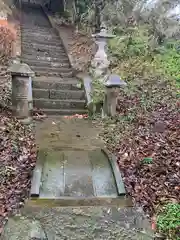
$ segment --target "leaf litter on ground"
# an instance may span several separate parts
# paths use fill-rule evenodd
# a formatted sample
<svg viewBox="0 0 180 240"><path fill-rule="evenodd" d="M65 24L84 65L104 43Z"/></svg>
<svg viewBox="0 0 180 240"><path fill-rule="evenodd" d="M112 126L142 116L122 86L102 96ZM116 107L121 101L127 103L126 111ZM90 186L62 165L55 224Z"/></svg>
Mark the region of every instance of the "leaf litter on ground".
<svg viewBox="0 0 180 240"><path fill-rule="evenodd" d="M28 196L30 185L30 181L32 173L36 160L36 151L34 138L33 133L31 126L23 125L17 119L12 116L11 112L2 110L0 112L0 230L7 220L9 215L16 212L16 210L24 205L24 201Z"/></svg>
<svg viewBox="0 0 180 240"><path fill-rule="evenodd" d="M118 101L117 108L117 115L115 119L108 118L100 121L104 128L101 135L106 144L107 148L117 156L117 160L121 171L127 192L132 197L134 204L143 207L148 217L152 219L152 227L155 228L156 224L154 220L160 208L170 202L176 203L180 204L180 123L179 100L166 82L163 88L159 87L158 81L152 81L148 80L143 86L138 86L139 90L134 91L130 94L125 91L121 91ZM144 95L142 100L142 91Z"/></svg>

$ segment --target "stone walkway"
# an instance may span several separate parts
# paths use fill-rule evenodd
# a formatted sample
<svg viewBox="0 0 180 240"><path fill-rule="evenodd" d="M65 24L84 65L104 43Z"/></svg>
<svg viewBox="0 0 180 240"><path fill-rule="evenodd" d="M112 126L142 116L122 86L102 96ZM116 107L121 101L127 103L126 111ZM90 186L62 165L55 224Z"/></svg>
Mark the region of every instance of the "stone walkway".
<svg viewBox="0 0 180 240"><path fill-rule="evenodd" d="M9 220L1 239L4 240L72 240L101 240L105 239L110 240L148 240L153 239L149 229L147 229L147 222L142 213L139 209L133 208L122 209L117 207L78 207L54 208L34 207L25 207L19 215Z"/></svg>
<svg viewBox="0 0 180 240"><path fill-rule="evenodd" d="M129 198L126 198L123 188L118 189L117 180L112 169L109 159L102 154L103 142L97 137L101 129L89 120L79 119L66 119L63 117L50 117L44 121L36 123L35 131L37 144L39 151L39 159L41 167L41 171L40 177L38 194L33 194L33 186L31 190L31 197L17 216L10 218L5 228L1 240L31 240L35 239L48 240L76 240L85 240L90 239L94 240L107 239L113 240L130 239L138 240L139 239L153 239L149 224L140 208L127 207L131 205Z"/></svg>
<svg viewBox="0 0 180 240"><path fill-rule="evenodd" d="M48 119L36 127L36 135L37 145L39 149L39 159L42 163L39 167L39 172L42 170L39 194L39 198L47 199L48 198L54 199L60 197L74 197L72 198L81 197L87 198L94 197L101 197L105 196L112 197L117 197L117 191L114 178L108 158L103 153L101 150L103 144L97 137L98 129L93 127L90 122L82 119L74 119L70 120L62 118L49 118ZM33 191L31 195L35 195Z"/></svg>

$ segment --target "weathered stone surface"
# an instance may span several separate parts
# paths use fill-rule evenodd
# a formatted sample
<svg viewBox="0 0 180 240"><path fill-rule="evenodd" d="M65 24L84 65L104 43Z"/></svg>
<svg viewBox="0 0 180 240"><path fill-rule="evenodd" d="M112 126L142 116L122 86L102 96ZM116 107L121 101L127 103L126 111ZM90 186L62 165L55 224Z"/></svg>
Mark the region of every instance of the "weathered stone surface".
<svg viewBox="0 0 180 240"><path fill-rule="evenodd" d="M80 115L84 114L88 114L87 113L86 109L49 109L45 108L47 109L40 109L42 110L44 114L49 115L56 116L54 115L59 116L57 115L64 116L71 116L76 114L80 114Z"/></svg>
<svg viewBox="0 0 180 240"><path fill-rule="evenodd" d="M38 197L40 193L41 178L42 176L42 168L43 164L42 163L43 159L38 158L36 164L36 165L33 171L33 175L31 183L31 189L30 191L31 197Z"/></svg>
<svg viewBox="0 0 180 240"><path fill-rule="evenodd" d="M75 110L76 108L78 113L82 108L85 112L85 98L82 89L83 88L79 89L76 85L78 82L76 78L74 78L74 72L70 64L67 54L60 38L57 32L51 25L48 19L45 15L40 6L34 6L31 4L22 5L22 58L24 62L29 64L35 73L36 77L33 82L34 94L33 93L34 101L34 107L42 109L43 111L47 113L58 114L62 113L62 109L70 111L71 108L71 114L76 113ZM77 92L71 92L68 90L77 90ZM39 80L43 76L45 80ZM57 90L67 90L63 92ZM46 91L50 89L55 91ZM67 101L72 99L74 101ZM48 97L51 100L47 100Z"/></svg>
<svg viewBox="0 0 180 240"><path fill-rule="evenodd" d="M42 108L43 110L43 108L62 109L76 108L78 109L85 108L85 101L83 100L58 100L52 99L54 100L50 99L34 99L33 102L34 106L36 106L38 108Z"/></svg>
<svg viewBox="0 0 180 240"><path fill-rule="evenodd" d="M103 147L104 146L103 142L98 137L100 130L98 126L93 125L91 121L82 119L66 119L63 117L48 117L45 121L41 122L37 122L36 129L37 129L36 134L36 143L38 147L44 149L49 148L47 149L61 150L65 151L66 150L88 150L88 151Z"/></svg>
<svg viewBox="0 0 180 240"><path fill-rule="evenodd" d="M48 89L55 90L53 89L60 90L79 90L78 85L77 87L78 81L76 80L71 79L73 78L67 78L63 79L60 77L51 77L45 76L43 77L36 77L36 78L32 83L33 88L40 89Z"/></svg>
<svg viewBox="0 0 180 240"><path fill-rule="evenodd" d="M47 208L29 206L22 209L22 216L26 216L24 220L10 219L2 236L4 240L13 240L17 239L30 240L27 237L32 228L33 220L31 219L36 219L36 223L44 229L48 240L54 240L52 239L60 240L64 239L73 240L101 240L105 239L110 240L124 240L128 239L135 240L148 240L153 239L149 224L142 213L141 209L133 208L121 209L117 207L87 207L65 208ZM44 235L41 230L42 235L40 239L45 240Z"/></svg>
<svg viewBox="0 0 180 240"><path fill-rule="evenodd" d="M41 180L40 193L40 198L51 198L51 199L59 197L64 195L64 165L63 167L64 161L63 162L64 158L63 152L57 151L44 151L44 154L43 154L39 152L39 158L42 158L43 163L42 164L43 168L43 172Z"/></svg>
<svg viewBox="0 0 180 240"><path fill-rule="evenodd" d="M34 73L28 65L24 63L20 63L21 62L17 63L13 63L8 70L11 74L12 76L16 75L20 76L24 76L33 77L34 75Z"/></svg>
<svg viewBox="0 0 180 240"><path fill-rule="evenodd" d="M69 68L69 64L66 60L65 58L65 62L60 63L57 61L53 61L53 59L49 58L51 59L43 61L42 59L32 59L34 60L29 59L25 59L25 62L30 65L32 66L36 66L37 65L49 68L54 67L65 68Z"/></svg>
<svg viewBox="0 0 180 240"><path fill-rule="evenodd" d="M84 198L78 197L67 197L63 196L65 197L60 197L52 199L53 198L31 198L26 205L41 206L58 207L64 207L91 206L118 206L119 208L132 207L132 199L129 197L124 196L118 197L88 197Z"/></svg>
<svg viewBox="0 0 180 240"><path fill-rule="evenodd" d="M14 217L9 219L8 223L1 237L2 240L17 240L15 239L22 240L35 240L33 239L40 240L48 240L44 231L39 221L32 219L27 218L29 217L23 216L16 216Z"/></svg>
<svg viewBox="0 0 180 240"><path fill-rule="evenodd" d="M47 36L47 37L41 40L37 38L35 39L34 39L33 43L36 44L41 44L42 42L42 40L45 42L47 41L48 43L46 44L53 46L59 46L59 38L55 36L54 35L54 39L50 34L50 37ZM28 44L32 43L30 39L29 38L24 36L22 44Z"/></svg>
<svg viewBox="0 0 180 240"><path fill-rule="evenodd" d="M29 91L29 81L30 81L28 76L24 76L24 77L20 75L18 77L18 74L19 73L14 73L17 74L17 75L13 76L12 77L12 101L13 113L16 117L21 119L25 119L30 117L29 101L28 97Z"/></svg>
<svg viewBox="0 0 180 240"><path fill-rule="evenodd" d="M37 143L39 150L38 155L40 160L42 158L42 174L40 191L40 195L39 197L44 199L49 198L53 199L62 198L68 199L68 197L73 198L87 198L87 205L90 198L101 197L116 198L118 194L117 192L117 188L111 166L108 158L101 150L100 145L103 144L99 138L95 142L96 135L96 131L92 128L92 124L82 120L78 121L69 121L61 118L56 122L53 121L53 127L51 122L47 121L37 126ZM87 142L87 148L83 147L81 149L77 149L78 147Z"/></svg>
<svg viewBox="0 0 180 240"><path fill-rule="evenodd" d="M33 89L33 98L49 98L49 90L47 89Z"/></svg>
<svg viewBox="0 0 180 240"><path fill-rule="evenodd" d="M71 91L67 90L66 92L66 90L62 91L58 90L50 90L50 99L76 99L83 100L85 96L84 95L84 91L80 90L82 91L79 90L75 91Z"/></svg>
<svg viewBox="0 0 180 240"><path fill-rule="evenodd" d="M112 170L110 165L109 160L102 152L101 149L97 149L93 151L89 151L89 157L92 167L92 172L93 186L95 194L95 196L108 197L115 197L118 195L117 190L117 188Z"/></svg>
<svg viewBox="0 0 180 240"><path fill-rule="evenodd" d="M31 62L38 61L45 62L43 61L52 62L59 62L59 57L51 56L53 57L47 56L40 56L38 53L35 57L32 55L30 55L26 54L28 55L23 54L21 58L23 62L25 61L29 62L27 61ZM61 55L61 60L64 64L64 62L67 63L68 61L67 57L66 56L62 57Z"/></svg>
<svg viewBox="0 0 180 240"><path fill-rule="evenodd" d="M54 67L48 66L50 67L44 66L38 66L32 65L31 68L36 72L44 73L48 72L55 73L53 72L62 74L66 73L70 75L68 76L72 76L72 70L68 68Z"/></svg>

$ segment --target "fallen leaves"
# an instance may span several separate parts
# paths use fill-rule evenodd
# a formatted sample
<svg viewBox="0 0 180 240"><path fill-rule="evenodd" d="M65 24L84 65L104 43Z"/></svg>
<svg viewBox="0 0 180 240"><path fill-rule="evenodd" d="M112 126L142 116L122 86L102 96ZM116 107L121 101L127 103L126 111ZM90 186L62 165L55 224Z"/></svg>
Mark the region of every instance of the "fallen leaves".
<svg viewBox="0 0 180 240"><path fill-rule="evenodd" d="M141 79L140 85L135 78L133 84L138 85L130 89L126 90L120 94L117 107L118 114L115 119L108 119L103 122L104 129L102 135L108 149L116 154L118 161L119 167L122 173L127 192L132 196L134 204L142 206L149 217L156 215L157 209L168 202L180 202L180 142L180 115L176 97L173 96L173 91L169 86L168 82L164 82L163 88L158 88L158 79L152 77L151 79ZM151 227L154 229L156 224L154 220ZM142 89L144 94L142 97Z"/></svg>
<svg viewBox="0 0 180 240"><path fill-rule="evenodd" d="M75 118L82 119L87 119L88 118L88 114L74 114L76 115L64 116L65 119L71 119Z"/></svg>
<svg viewBox="0 0 180 240"><path fill-rule="evenodd" d="M34 142L34 138L31 127L22 125L19 121L12 116L10 112L1 111L0 114L0 178L0 230L8 218L9 214L16 211L17 208L23 206L24 202L28 195L29 191L31 175L36 161L36 152Z"/></svg>
<svg viewBox="0 0 180 240"><path fill-rule="evenodd" d="M120 168L123 172L127 190L131 195L136 203L138 203L143 206L146 211L151 215L154 213L156 207L164 196L167 200L171 198L180 199L180 194L178 190L180 175L180 168L176 165L180 157L180 140L179 117L178 113L174 114L174 111L164 108L166 114L160 116L167 124L167 130L162 133L155 133L151 131L151 123L147 120L145 126L138 126L138 122L131 135L120 141L120 145L117 147L122 149L128 146L128 153L129 157L128 160L123 158L123 150L118 156L118 160ZM150 159L145 156L153 154L153 160L148 164L141 165L140 162L142 159Z"/></svg>

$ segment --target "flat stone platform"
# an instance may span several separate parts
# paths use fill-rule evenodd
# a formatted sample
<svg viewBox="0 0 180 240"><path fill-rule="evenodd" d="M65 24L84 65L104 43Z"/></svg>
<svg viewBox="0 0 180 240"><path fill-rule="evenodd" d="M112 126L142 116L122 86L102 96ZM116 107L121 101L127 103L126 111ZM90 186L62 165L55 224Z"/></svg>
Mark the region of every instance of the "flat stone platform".
<svg viewBox="0 0 180 240"><path fill-rule="evenodd" d="M96 207L68 207L52 208L47 206L43 207L28 206L26 205L17 216L10 218L1 237L2 240L105 240L153 240L153 235L148 222L139 208L131 208L107 207L109 206L104 207L100 206Z"/></svg>
<svg viewBox="0 0 180 240"><path fill-rule="evenodd" d="M37 145L38 147L38 161L34 173L34 177L32 182L31 197L35 197L41 199L53 199L62 198L60 199L76 198L80 199L84 198L89 199L105 197L110 198L117 198L120 191L121 195L125 195L125 190L121 179L116 180L111 162L112 160L102 151L103 145L102 141L99 139L98 134L100 130L98 127L93 125L91 121L82 119L66 119L62 117L59 118L49 118L41 123L37 123L35 128ZM119 181L122 182L118 185L115 181ZM120 184L120 189L117 188Z"/></svg>

